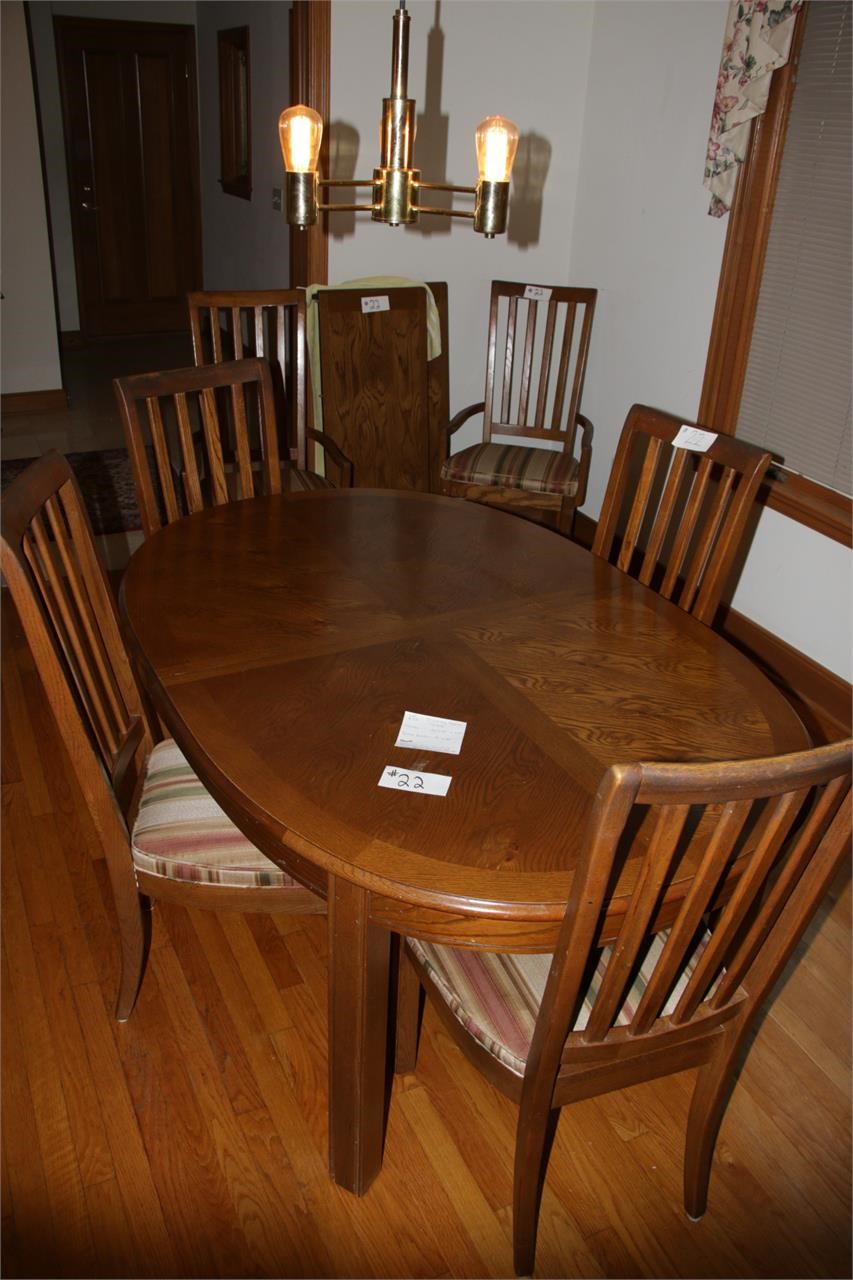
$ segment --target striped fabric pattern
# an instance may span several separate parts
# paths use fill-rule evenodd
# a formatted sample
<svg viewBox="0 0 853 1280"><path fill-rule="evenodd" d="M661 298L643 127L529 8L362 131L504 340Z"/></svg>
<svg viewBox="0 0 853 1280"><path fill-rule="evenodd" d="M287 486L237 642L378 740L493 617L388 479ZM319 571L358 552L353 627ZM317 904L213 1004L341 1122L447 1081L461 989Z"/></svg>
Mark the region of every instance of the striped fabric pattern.
<svg viewBox="0 0 853 1280"><path fill-rule="evenodd" d="M494 487L514 488L529 492L572 496L577 492L577 460L567 453L538 448L489 442L468 447L447 459L442 468L441 478L448 481Z"/></svg>
<svg viewBox="0 0 853 1280"><path fill-rule="evenodd" d="M424 965L434 988L463 1027L484 1048L518 1076L523 1076L538 1013L552 960L551 954L501 954L460 950L408 938L407 943L416 958ZM670 932L666 929L653 937L639 972L614 1023L618 1026L627 1025L633 1016ZM607 946L602 952L573 1029L581 1032L586 1026L613 948ZM711 935L704 933L664 1006L664 1017L673 1011Z"/></svg>
<svg viewBox="0 0 853 1280"><path fill-rule="evenodd" d="M167 739L156 746L150 755L138 813L131 839L134 864L140 870L173 880L240 887L295 887L296 882L266 857L241 833L207 791L173 740Z"/></svg>

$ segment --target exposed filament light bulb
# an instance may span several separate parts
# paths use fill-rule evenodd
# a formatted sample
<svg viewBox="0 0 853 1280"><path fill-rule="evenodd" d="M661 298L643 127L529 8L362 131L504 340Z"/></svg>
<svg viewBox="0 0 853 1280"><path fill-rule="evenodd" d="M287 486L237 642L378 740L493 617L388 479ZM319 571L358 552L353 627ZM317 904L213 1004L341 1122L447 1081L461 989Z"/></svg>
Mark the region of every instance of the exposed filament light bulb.
<svg viewBox="0 0 853 1280"><path fill-rule="evenodd" d="M475 134L476 153L480 180L487 182L509 182L518 143L519 134L516 126L512 121L500 116L493 116L485 119L478 125Z"/></svg>
<svg viewBox="0 0 853 1280"><path fill-rule="evenodd" d="M309 173L317 170L323 130L322 119L316 111L304 105L297 105L284 110L279 117L279 136L285 170L292 173Z"/></svg>

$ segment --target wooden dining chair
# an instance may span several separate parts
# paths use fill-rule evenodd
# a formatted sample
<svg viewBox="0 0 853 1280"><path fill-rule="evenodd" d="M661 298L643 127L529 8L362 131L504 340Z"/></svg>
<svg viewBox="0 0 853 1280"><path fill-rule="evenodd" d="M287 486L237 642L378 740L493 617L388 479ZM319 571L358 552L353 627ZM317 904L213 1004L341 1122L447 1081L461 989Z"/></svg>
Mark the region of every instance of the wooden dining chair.
<svg viewBox="0 0 853 1280"><path fill-rule="evenodd" d="M266 360L270 366L277 423L280 427L278 449L285 462L285 488L294 490L325 487L350 487L353 482L353 465L335 443L308 423L310 396L306 341L305 293L303 289L273 290L197 291L187 294L194 363L198 366L255 356Z"/></svg>
<svg viewBox="0 0 853 1280"><path fill-rule="evenodd" d="M633 764L612 766L600 782L580 851L554 956L474 952L408 939L400 972L397 1070L410 1071L415 1066L418 980L464 1054L502 1091L519 1104L514 1171L514 1259L517 1275L532 1275L540 1197L551 1139L561 1108L575 1101L697 1066L686 1130L683 1203L693 1220L704 1214L716 1136L740 1058L761 1009L850 851L851 740L782 757L709 764ZM672 898L673 885L688 874L693 878L686 896Z"/></svg>
<svg viewBox="0 0 853 1280"><path fill-rule="evenodd" d="M472 416L483 414L482 441L447 457L441 471L441 492L514 510L569 532L576 508L584 502L591 456L592 427L580 408L597 293L597 289L556 286L532 286L514 282L492 281L484 400L459 411L448 425L448 452L454 435Z"/></svg>
<svg viewBox="0 0 853 1280"><path fill-rule="evenodd" d="M144 974L150 937L150 900L159 898L189 906L252 912L324 913L324 899L296 882L259 851L226 816L171 738L156 744L121 635L117 612L76 480L65 458L53 451L34 463L4 491L0 530L0 567L20 619L50 706L93 823L100 854L106 862L120 929L121 973L115 1016L122 1022L130 1016Z"/></svg>
<svg viewBox="0 0 853 1280"><path fill-rule="evenodd" d="M772 458L771 453L730 436L705 431L668 413L635 403L627 415L615 455L593 543L592 550L704 622L712 623L732 572L759 489ZM694 442L679 443L679 436L694 432ZM695 442L695 432L706 439Z"/></svg>
<svg viewBox="0 0 853 1280"><path fill-rule="evenodd" d="M120 412L145 536L183 516L208 506L282 490L282 483L270 371L264 359L252 358L215 365L138 374L113 380Z"/></svg>
<svg viewBox="0 0 853 1280"><path fill-rule="evenodd" d="M356 281L343 285L309 289L310 326L309 348L320 396L323 432L353 461L355 486L433 492L437 488L448 402L447 283L433 282L383 285Z"/></svg>

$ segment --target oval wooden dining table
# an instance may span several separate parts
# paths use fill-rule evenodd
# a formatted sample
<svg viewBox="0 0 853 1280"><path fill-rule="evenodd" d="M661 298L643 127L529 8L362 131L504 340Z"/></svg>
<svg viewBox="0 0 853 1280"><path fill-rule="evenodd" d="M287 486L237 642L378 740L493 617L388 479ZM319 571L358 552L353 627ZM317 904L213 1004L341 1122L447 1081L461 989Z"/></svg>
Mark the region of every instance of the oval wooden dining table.
<svg viewBox="0 0 853 1280"><path fill-rule="evenodd" d="M638 759L704 761L772 754L808 746L808 736L791 706L759 670L715 632L589 552L547 529L484 506L428 494L351 489L263 497L212 508L165 526L132 556L121 589L121 611L140 674L158 712L200 776L235 823L275 862L327 899L329 940L330 1171L337 1183L361 1195L381 1168L392 939L397 933L489 949L550 950L554 944L592 796L610 764ZM406 711L466 723L459 754L395 745ZM385 767L451 777L445 796L378 786Z"/></svg>

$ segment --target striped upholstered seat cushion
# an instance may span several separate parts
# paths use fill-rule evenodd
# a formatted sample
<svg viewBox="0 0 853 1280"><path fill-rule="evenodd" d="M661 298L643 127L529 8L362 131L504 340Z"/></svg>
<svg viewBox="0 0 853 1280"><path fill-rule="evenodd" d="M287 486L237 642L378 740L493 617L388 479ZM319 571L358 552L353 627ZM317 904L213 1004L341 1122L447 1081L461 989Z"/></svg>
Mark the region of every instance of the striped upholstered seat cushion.
<svg viewBox="0 0 853 1280"><path fill-rule="evenodd" d="M138 813L131 839L134 864L140 870L170 879L242 887L292 887L296 883L246 839L206 790L173 740L167 739L156 746L150 755Z"/></svg>
<svg viewBox="0 0 853 1280"><path fill-rule="evenodd" d="M577 490L577 460L567 453L516 445L506 445L490 442L469 447L449 457L442 467L441 476L444 480L468 484L519 489L529 492L573 496Z"/></svg>
<svg viewBox="0 0 853 1280"><path fill-rule="evenodd" d="M552 959L550 954L500 954L459 950L408 938L408 946L426 969L435 989L461 1024L489 1052L518 1075L523 1075L536 1021ZM653 937L639 972L628 992L622 1008L616 1019L616 1025L626 1025L637 1007L669 933L666 929ZM608 947L603 950L574 1026L577 1031L585 1028L612 949ZM664 1008L665 1015L673 1011L710 936L706 933L699 942L688 965L674 987Z"/></svg>

